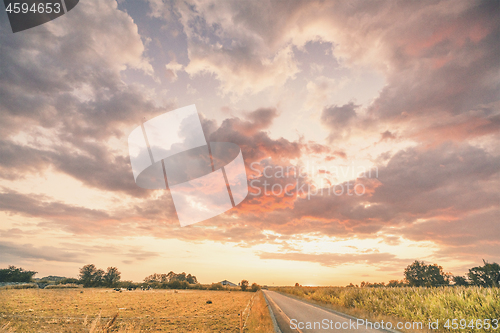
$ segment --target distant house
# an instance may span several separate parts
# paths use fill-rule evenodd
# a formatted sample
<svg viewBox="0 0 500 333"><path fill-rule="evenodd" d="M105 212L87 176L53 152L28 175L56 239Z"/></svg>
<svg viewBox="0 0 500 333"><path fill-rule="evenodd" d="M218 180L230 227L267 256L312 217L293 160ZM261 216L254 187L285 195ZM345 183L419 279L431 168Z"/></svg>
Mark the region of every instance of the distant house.
<svg viewBox="0 0 500 333"><path fill-rule="evenodd" d="M220 285L227 286L236 287L237 285L227 280L224 280L218 283L222 284Z"/></svg>

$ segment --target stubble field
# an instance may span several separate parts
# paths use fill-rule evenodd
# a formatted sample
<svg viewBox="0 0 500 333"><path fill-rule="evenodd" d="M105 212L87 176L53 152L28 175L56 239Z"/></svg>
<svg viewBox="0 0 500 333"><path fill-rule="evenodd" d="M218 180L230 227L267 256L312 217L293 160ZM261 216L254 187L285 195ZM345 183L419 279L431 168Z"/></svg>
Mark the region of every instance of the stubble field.
<svg viewBox="0 0 500 333"><path fill-rule="evenodd" d="M240 326L250 312L253 297L256 293L233 291L170 290L128 291L118 292L108 289L46 289L0 290L0 331L9 332L135 332L141 331L188 332L240 332ZM242 313L243 320L239 320Z"/></svg>

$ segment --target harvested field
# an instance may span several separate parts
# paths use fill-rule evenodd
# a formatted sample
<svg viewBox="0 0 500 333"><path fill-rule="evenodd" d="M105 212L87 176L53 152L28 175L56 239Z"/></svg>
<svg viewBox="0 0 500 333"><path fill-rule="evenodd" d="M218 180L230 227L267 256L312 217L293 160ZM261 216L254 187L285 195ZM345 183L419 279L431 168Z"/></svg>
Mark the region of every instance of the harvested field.
<svg viewBox="0 0 500 333"><path fill-rule="evenodd" d="M116 292L112 289L44 289L0 290L0 331L3 326L6 332L10 329L14 332L102 332L106 325L110 326L109 332L163 331L168 332L240 332L240 314L246 309L255 293L232 291L169 290L131 291ZM117 316L112 325L108 325L116 314Z"/></svg>

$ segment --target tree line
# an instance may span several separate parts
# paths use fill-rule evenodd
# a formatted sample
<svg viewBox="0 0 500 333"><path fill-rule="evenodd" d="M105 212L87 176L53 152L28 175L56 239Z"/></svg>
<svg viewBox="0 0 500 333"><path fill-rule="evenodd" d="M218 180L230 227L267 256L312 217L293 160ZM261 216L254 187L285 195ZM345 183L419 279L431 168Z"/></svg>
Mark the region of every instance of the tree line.
<svg viewBox="0 0 500 333"><path fill-rule="evenodd" d="M84 287L98 287L102 286L109 287L116 287L121 278L121 274L116 267L108 267L106 272L101 269L97 269L94 264L89 264L80 268L79 277L79 284L83 284Z"/></svg>
<svg viewBox="0 0 500 333"><path fill-rule="evenodd" d="M158 289L181 289L232 290L239 289L254 292L260 289L260 286L254 282L251 286L247 280L242 280L239 287L232 287L224 286L220 283L213 283L209 285L204 285L200 284L195 275L183 273L176 273L172 271L166 274L162 274L154 273L144 278L143 282L139 283L135 283L131 281L121 281L121 273L117 267L109 267L105 270L97 268L94 264L88 264L80 268L78 278L73 278L53 277L58 279L53 281L48 277L36 282L43 284L51 283L60 284L79 284L86 288L92 287L129 288L150 287ZM7 269L0 269L0 282L34 282L33 277L37 272L9 266Z"/></svg>
<svg viewBox="0 0 500 333"><path fill-rule="evenodd" d="M220 283L213 283L210 285L204 285L200 284L194 275L184 272L180 273L176 273L172 271L166 274L160 273L154 273L144 278L142 283L135 283L131 281L121 281L121 272L115 267L109 267L105 270L99 269L93 264L88 264L79 269L79 278L69 282L81 284L85 287L117 287L128 288L151 287L157 289L196 289L219 290L230 289ZM248 280L242 280L239 288L243 291L250 291L254 292L260 289L259 285L254 283L250 286ZM64 282L71 279L66 279Z"/></svg>
<svg viewBox="0 0 500 333"><path fill-rule="evenodd" d="M435 264L426 264L422 261L416 260L404 269L404 280L390 280L388 284L383 283L385 282L377 283L361 282L360 287L405 287L403 286L418 287L457 286L470 286L493 287L499 287L500 281L500 265L496 263L489 263L483 260L483 265L470 268L465 276L455 276L450 273L445 273L442 266ZM348 287L357 287L351 283Z"/></svg>
<svg viewBox="0 0 500 333"><path fill-rule="evenodd" d="M0 282L31 282L33 277L38 272L34 271L25 270L22 268L18 268L14 266L10 265L7 269L0 269Z"/></svg>
<svg viewBox="0 0 500 333"><path fill-rule="evenodd" d="M163 283L167 283L175 281L185 281L190 284L197 284L198 282L196 276L194 276L190 274L185 275L187 274L185 272L178 274L177 274L172 271L171 271L167 274L159 274L155 273L145 278L144 281L146 283L156 283L154 282Z"/></svg>
<svg viewBox="0 0 500 333"><path fill-rule="evenodd" d="M135 283L131 281L121 281L121 272L115 267L109 267L105 270L99 269L93 264L88 264L79 269L78 279L72 278L59 279L56 284L81 284L85 287L130 287L151 286L155 288L172 289L206 289L211 290L240 289L244 291L256 291L260 289L259 285L254 283L250 286L248 280L242 280L239 287L228 288L220 283L213 283L209 285L201 285L195 276L184 272L178 274L171 271L166 274L159 274L155 273L144 278L143 283ZM450 273L445 273L442 266L435 264L426 264L422 261L416 260L404 269L404 280L390 280L387 284L383 282L379 283L361 282L360 287L402 287L406 286L417 287L430 287L454 285L460 286L500 287L500 265L496 263L489 263L483 260L483 265L470 268L465 276L455 276ZM7 269L0 269L0 282L33 282L33 277L37 272L9 265ZM351 283L346 287L359 287ZM295 286L300 286L297 282Z"/></svg>
<svg viewBox="0 0 500 333"><path fill-rule="evenodd" d="M93 264L89 264L80 268L78 283L83 285L85 287L126 287L153 286L158 288L181 289L187 289L189 285L194 285L198 284L196 276L183 272L178 274L171 271L167 274L159 274L155 273L146 277L143 283L134 283L131 281L121 281L121 272L115 267L108 267L106 271L99 269Z"/></svg>

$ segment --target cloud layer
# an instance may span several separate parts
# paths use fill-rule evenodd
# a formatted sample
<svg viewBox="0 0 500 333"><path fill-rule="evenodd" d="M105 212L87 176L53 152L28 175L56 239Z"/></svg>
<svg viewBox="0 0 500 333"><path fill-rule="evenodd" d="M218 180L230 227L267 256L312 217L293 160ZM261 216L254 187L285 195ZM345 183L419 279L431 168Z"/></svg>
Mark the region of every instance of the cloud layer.
<svg viewBox="0 0 500 333"><path fill-rule="evenodd" d="M230 242L245 247L282 244L294 236L309 240L308 235L350 240L384 239L386 245L398 245L400 239L416 242L431 242L436 245L435 258L476 260L481 256L500 260L491 248L500 246L497 223L499 214L500 130L500 5L496 2L440 1L426 2L301 1L223 2L212 1L164 2L149 0L148 21L125 4L109 1L86 1L60 19L21 34L12 34L6 20L0 20L0 177L0 211L28 219L41 234L49 227L77 236L104 235L108 237L147 236L188 241ZM251 185L249 197L236 209L187 229L179 228L169 191L149 191L138 188L133 180L125 141L130 129L147 119L180 106L186 100L204 104L202 122L208 141L233 142L241 147ZM50 172L71 177L85 188L117 199L107 209L77 205L57 198L56 190L39 193L12 185L32 177L43 177ZM401 259L389 252L343 254L331 252L304 253L284 247L277 253L258 251L260 259L307 261L330 267L354 262L383 266ZM357 73L369 70L383 77L385 84L368 104L346 96L341 103L331 97L349 83L355 86ZM43 248L44 257L36 256L41 247L27 247L14 241L7 231L16 229L2 226L2 251L14 257L67 261L79 260L80 252L66 251L58 257L54 248ZM374 177L334 177L332 169L364 160ZM177 45L152 52L161 41L154 32L160 21L164 30L176 24ZM324 167L319 174L267 174L263 171L308 164ZM302 132L296 123L305 120L315 125ZM352 189L340 195L331 192L334 185ZM270 189L288 187L289 193L268 194ZM157 67L168 77L165 83L158 79ZM252 107L240 106L239 101L252 101ZM363 196L352 192L355 187L363 190Z"/></svg>

